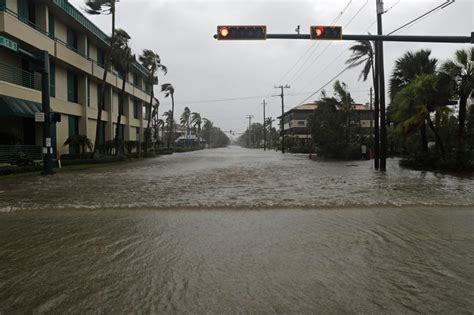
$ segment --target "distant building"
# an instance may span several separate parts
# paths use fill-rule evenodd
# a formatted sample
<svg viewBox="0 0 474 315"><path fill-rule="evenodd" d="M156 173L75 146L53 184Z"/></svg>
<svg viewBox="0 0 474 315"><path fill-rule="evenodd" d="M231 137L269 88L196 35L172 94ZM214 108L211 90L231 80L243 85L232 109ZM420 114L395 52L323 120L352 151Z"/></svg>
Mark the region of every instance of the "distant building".
<svg viewBox="0 0 474 315"><path fill-rule="evenodd" d="M309 103L300 105L293 108L284 113L284 132L285 138L297 145L308 145L311 141L311 133L308 124L308 118L313 114L314 110L318 107L318 103ZM361 128L361 134L370 135L371 129L374 125L374 120L373 118L374 112L370 109L368 104L354 104L353 106L354 112L352 124ZM281 120L281 116L277 118Z"/></svg>

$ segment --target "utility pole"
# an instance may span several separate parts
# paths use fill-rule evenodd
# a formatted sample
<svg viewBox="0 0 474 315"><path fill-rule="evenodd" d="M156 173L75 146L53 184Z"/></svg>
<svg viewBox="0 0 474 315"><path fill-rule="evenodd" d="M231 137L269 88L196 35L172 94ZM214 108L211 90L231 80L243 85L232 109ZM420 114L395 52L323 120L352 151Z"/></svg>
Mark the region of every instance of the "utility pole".
<svg viewBox="0 0 474 315"><path fill-rule="evenodd" d="M246 117L249 121L248 130L248 148L250 148L251 142L251 119L255 116L251 115L247 115Z"/></svg>
<svg viewBox="0 0 474 315"><path fill-rule="evenodd" d="M53 169L53 148L51 140L51 121L50 98L50 89L49 85L50 81L49 74L50 63L48 51L43 51L41 57L42 65L41 69L42 83L42 112L44 113L43 134L43 150L44 155L43 160L43 175L50 175L54 174Z"/></svg>
<svg viewBox="0 0 474 315"><path fill-rule="evenodd" d="M266 101L264 98L263 103L263 129L264 145L264 151L266 151L266 141L267 143L266 134L266 115L265 111L266 107Z"/></svg>
<svg viewBox="0 0 474 315"><path fill-rule="evenodd" d="M377 80L379 84L380 119L380 171L386 171L386 156L387 134L386 127L385 94L384 60L383 45L383 41L379 41L375 43L378 47L378 53L376 57L376 62L378 65L378 76ZM382 14L384 13L383 2L382 0L376 0L377 14L377 34L381 36L383 32L382 23Z"/></svg>
<svg viewBox="0 0 474 315"><path fill-rule="evenodd" d="M370 119L370 126L369 130L370 136L370 140L373 146L374 146L374 140L373 125L372 120L373 122L373 116L372 114L372 119ZM369 104L369 109L372 113L373 109L373 89L371 86L369 96L370 97Z"/></svg>
<svg viewBox="0 0 474 315"><path fill-rule="evenodd" d="M281 89L281 94L279 95L281 98L282 104L281 127L281 144L282 154L286 153L285 152L284 141L285 136L284 138L284 89L288 89L291 87L288 85L284 85L286 86L281 85L279 86L275 86L275 88L280 89Z"/></svg>

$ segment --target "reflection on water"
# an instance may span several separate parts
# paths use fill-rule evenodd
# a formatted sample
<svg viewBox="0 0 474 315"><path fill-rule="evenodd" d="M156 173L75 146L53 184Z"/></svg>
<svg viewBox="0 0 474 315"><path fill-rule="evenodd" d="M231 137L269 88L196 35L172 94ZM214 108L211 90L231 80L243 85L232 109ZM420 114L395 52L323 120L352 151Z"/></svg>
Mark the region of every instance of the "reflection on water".
<svg viewBox="0 0 474 315"><path fill-rule="evenodd" d="M346 163L342 162L312 162L303 155L289 155L232 148L175 155L141 162L74 173L63 173L51 178L27 177L0 181L0 306L0 313L48 312L57 313L315 313L472 313L474 309L474 187L472 180L399 169L392 160L386 175L373 171L369 162Z"/></svg>
<svg viewBox="0 0 474 315"><path fill-rule="evenodd" d="M173 155L116 167L109 167L74 173L61 173L52 178L34 177L0 181L0 211L6 212L19 209L106 208L170 209L175 208L200 209L239 208L317 208L338 207L426 205L441 206L474 206L474 183L472 179L401 169L396 160L389 160L387 174L373 171L371 161L345 162L315 162L308 159L306 155L282 155L276 152L266 152L233 147L228 148Z"/></svg>

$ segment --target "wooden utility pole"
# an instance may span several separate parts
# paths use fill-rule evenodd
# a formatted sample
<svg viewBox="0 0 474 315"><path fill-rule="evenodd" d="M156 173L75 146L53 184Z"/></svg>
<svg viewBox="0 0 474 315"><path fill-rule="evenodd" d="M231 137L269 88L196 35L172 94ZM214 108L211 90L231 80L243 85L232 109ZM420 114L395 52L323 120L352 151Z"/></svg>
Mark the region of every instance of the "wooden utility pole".
<svg viewBox="0 0 474 315"><path fill-rule="evenodd" d="M248 148L250 148L251 142L251 119L255 116L251 115L247 115L246 117L249 121L248 128Z"/></svg>
<svg viewBox="0 0 474 315"><path fill-rule="evenodd" d="M264 142L263 147L264 145L264 151L266 151L266 141L267 143L266 134L266 115L265 111L266 107L266 101L264 98L263 103L263 132Z"/></svg>
<svg viewBox="0 0 474 315"><path fill-rule="evenodd" d="M275 86L275 88L277 88L281 90L281 94L279 95L281 98L282 103L282 107L281 124L281 146L282 154L286 153L285 152L284 139L285 138L284 135L284 89L288 89L291 87L288 85L284 85L286 86L281 85L279 86Z"/></svg>

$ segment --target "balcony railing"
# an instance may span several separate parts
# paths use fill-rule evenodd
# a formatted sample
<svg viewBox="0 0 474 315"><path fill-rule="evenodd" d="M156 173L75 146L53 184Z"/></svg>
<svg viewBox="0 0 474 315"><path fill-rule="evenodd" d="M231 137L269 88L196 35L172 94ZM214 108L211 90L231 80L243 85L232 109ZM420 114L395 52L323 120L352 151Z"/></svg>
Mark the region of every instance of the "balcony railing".
<svg viewBox="0 0 474 315"><path fill-rule="evenodd" d="M0 81L4 81L18 85L37 90L41 91L41 75L38 73L34 73L20 69L4 63L0 62Z"/></svg>
<svg viewBox="0 0 474 315"><path fill-rule="evenodd" d="M0 6L0 12L5 12L10 15L13 16L23 23L29 26L52 39L56 42L64 46L70 50L81 56L81 57L94 63L98 66L104 69L104 66L82 53L78 50L72 47L65 42L51 34L37 25L32 23L32 22L20 17L17 13L9 9L4 6ZM74 8L75 12L71 9L65 9L73 6L63 0L53 0L56 4L65 10L68 14L72 14L79 18L78 16L80 15L90 23L93 27L101 32L93 23L89 21L78 11ZM144 76L148 76L148 70L140 64L138 62L134 62L133 65L135 69L141 72ZM150 95L150 91L147 91L140 87L136 86L134 87ZM101 38L97 33L91 30L95 35ZM133 82L128 81L129 84L133 85ZM81 24L88 28L82 22Z"/></svg>

